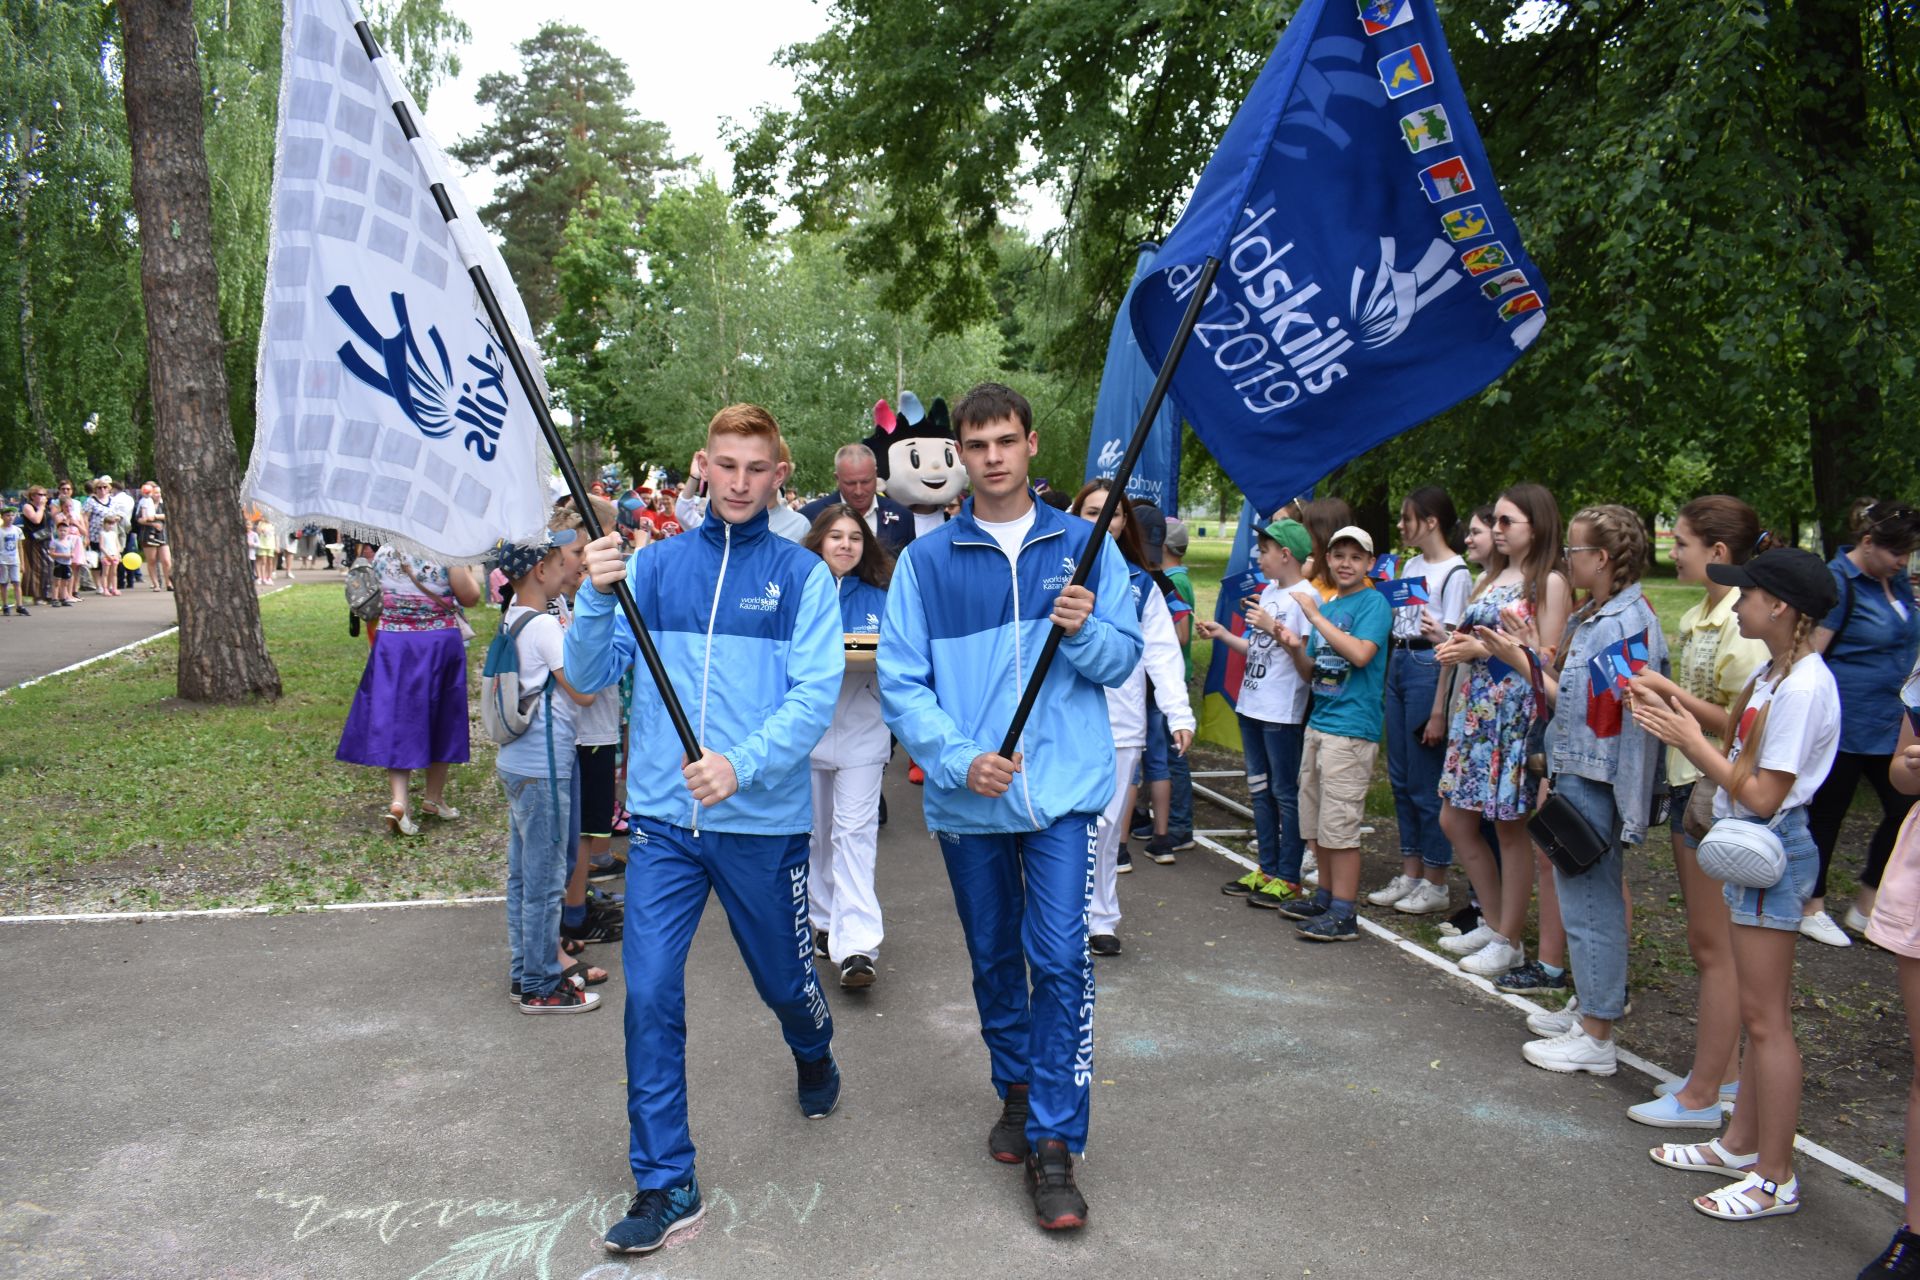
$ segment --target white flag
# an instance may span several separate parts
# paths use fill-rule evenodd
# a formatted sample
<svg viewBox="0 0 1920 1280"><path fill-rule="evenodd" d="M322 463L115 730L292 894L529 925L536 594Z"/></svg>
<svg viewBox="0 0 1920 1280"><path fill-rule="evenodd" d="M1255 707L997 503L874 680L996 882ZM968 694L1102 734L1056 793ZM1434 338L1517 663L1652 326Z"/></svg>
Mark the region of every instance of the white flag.
<svg viewBox="0 0 1920 1280"><path fill-rule="evenodd" d="M361 18L351 0L286 0L267 294L258 363L257 423L245 491L272 515L295 524L315 523L451 561L479 559L500 540L535 540L547 522L549 457L532 409L509 364L503 341L517 341L537 379L541 365L523 306L501 260L385 56L369 59L354 26ZM494 333L468 271L481 267L514 333ZM396 118L395 103L403 104L420 135L409 141ZM445 220L431 192L440 183L457 216Z"/></svg>

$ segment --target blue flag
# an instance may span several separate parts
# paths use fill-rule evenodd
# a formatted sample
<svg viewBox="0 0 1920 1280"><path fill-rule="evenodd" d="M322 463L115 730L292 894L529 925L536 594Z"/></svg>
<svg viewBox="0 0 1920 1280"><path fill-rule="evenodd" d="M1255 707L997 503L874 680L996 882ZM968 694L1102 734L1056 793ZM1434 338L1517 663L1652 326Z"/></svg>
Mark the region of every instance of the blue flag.
<svg viewBox="0 0 1920 1280"><path fill-rule="evenodd" d="M1198 736L1204 740L1237 750L1241 744L1236 707L1245 665L1244 655L1234 652L1227 644L1216 642L1211 645L1209 666L1203 682L1203 696L1199 711ZM1259 576L1254 507L1244 499L1238 525L1223 573L1223 584L1238 580L1249 581ZM1246 624L1239 605L1244 593L1233 595L1224 585L1215 601L1214 620L1237 636L1245 633Z"/></svg>
<svg viewBox="0 0 1920 1280"><path fill-rule="evenodd" d="M1304 0L1199 180L1190 203L1130 301L1130 313L1143 357L1157 369L1170 347L1206 258L1220 258L1220 272L1170 387L1186 418L1237 486L1263 511L1271 511L1347 461L1480 391L1514 363L1543 327L1547 290L1500 198L1465 101L1431 0Z"/></svg>
<svg viewBox="0 0 1920 1280"><path fill-rule="evenodd" d="M1129 315L1129 303L1140 279L1152 269L1157 247L1144 243L1140 248L1134 284L1122 302L1112 330L1092 422L1084 479L1112 478L1140 418L1158 371L1142 357ZM1180 424L1172 402L1163 400L1126 489L1128 498L1147 498L1166 515L1177 515L1180 451Z"/></svg>

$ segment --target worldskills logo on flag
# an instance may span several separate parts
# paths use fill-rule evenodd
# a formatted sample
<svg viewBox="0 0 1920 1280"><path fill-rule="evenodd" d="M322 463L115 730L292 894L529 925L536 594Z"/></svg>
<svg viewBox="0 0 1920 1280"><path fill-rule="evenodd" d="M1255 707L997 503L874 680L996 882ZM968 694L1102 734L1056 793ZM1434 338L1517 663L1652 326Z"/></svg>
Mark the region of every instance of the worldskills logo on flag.
<svg viewBox="0 0 1920 1280"><path fill-rule="evenodd" d="M1256 507L1269 510L1308 489L1341 463L1477 393L1505 371L1541 331L1548 298L1499 195L1431 0L1303 0L1202 176L1186 210L1127 304L1141 353L1153 365L1165 360L1209 258L1219 263L1185 352L1172 373L1170 392L1201 439Z"/></svg>

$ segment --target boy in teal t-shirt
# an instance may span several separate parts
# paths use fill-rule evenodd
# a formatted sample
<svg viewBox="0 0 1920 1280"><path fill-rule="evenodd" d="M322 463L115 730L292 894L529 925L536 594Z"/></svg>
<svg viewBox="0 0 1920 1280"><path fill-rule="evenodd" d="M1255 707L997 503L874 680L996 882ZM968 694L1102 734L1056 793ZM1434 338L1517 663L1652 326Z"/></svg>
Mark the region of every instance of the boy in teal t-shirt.
<svg viewBox="0 0 1920 1280"><path fill-rule="evenodd" d="M1320 943L1357 939L1355 908L1360 876L1360 828L1384 722L1385 650L1392 624L1392 609L1366 578L1375 553L1367 532L1347 525L1329 540L1327 556L1337 595L1320 605L1303 592L1301 600L1314 634L1307 638L1286 631L1277 638L1289 651L1312 696L1300 769L1299 814L1301 835L1314 850L1323 879L1313 899L1297 898L1280 906L1281 913L1300 922L1297 931L1301 939Z"/></svg>

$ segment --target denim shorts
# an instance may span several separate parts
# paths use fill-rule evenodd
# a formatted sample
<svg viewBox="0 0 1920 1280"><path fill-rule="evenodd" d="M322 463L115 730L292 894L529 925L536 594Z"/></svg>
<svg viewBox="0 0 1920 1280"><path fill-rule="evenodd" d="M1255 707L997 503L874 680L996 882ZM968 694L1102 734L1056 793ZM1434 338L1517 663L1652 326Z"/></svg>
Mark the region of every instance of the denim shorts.
<svg viewBox="0 0 1920 1280"><path fill-rule="evenodd" d="M1685 811L1696 787L1702 784L1698 781L1670 787L1670 805L1668 822L1672 837L1681 841L1689 848L1698 848L1698 840L1685 832L1684 825Z"/></svg>
<svg viewBox="0 0 1920 1280"><path fill-rule="evenodd" d="M1734 924L1795 932L1800 928L1804 906L1811 899L1819 870L1819 853L1809 831L1806 808L1802 806L1789 811L1774 829L1786 851L1787 867L1781 879L1766 890L1726 884L1722 890Z"/></svg>

